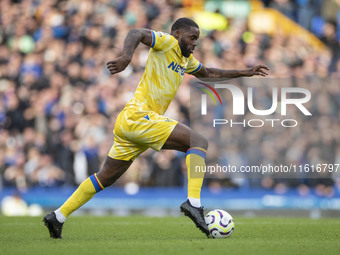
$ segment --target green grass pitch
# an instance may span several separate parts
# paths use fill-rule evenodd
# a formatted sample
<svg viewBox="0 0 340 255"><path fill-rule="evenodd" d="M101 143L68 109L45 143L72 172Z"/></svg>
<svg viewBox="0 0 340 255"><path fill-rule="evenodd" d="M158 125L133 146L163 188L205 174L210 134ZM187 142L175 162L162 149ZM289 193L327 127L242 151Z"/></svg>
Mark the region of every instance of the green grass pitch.
<svg viewBox="0 0 340 255"><path fill-rule="evenodd" d="M60 255L69 254L111 254L151 255L176 254L256 254L282 254L286 255L297 254L340 254L340 219L322 219L318 220L290 218L235 218L235 231L229 239L207 239L194 225L187 217L177 217L154 218L138 216L124 217L107 216L103 217L84 216L70 217L64 226L63 239L54 240L49 237L48 231L42 223L42 218L30 217L8 217L0 216L0 254L12 255L17 254L51 255L56 254Z"/></svg>

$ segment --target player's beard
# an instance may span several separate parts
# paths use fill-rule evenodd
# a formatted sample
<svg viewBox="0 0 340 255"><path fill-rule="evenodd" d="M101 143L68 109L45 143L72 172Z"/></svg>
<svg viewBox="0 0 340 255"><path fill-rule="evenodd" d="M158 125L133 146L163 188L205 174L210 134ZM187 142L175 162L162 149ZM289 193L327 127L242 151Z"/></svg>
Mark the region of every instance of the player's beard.
<svg viewBox="0 0 340 255"><path fill-rule="evenodd" d="M179 45L181 49L182 55L187 58L190 56L191 52L191 51L186 43L182 41L179 41Z"/></svg>

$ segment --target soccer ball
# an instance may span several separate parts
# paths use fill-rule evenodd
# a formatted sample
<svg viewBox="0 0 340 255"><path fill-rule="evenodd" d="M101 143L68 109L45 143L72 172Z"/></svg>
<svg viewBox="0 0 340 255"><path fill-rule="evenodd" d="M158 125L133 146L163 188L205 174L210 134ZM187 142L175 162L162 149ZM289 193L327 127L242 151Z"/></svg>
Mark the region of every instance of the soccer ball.
<svg viewBox="0 0 340 255"><path fill-rule="evenodd" d="M205 217L205 221L208 227L211 237L216 238L227 238L231 236L234 230L234 222L232 216L227 212L223 210L217 209L214 210L209 212Z"/></svg>

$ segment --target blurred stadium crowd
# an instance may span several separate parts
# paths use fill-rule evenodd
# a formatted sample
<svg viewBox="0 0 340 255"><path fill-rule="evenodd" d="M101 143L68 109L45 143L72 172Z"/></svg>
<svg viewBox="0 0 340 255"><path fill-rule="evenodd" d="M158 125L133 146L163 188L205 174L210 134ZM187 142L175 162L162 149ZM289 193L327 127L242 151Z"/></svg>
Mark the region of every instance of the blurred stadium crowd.
<svg viewBox="0 0 340 255"><path fill-rule="evenodd" d="M150 0L108 0L86 1L81 0L59 1L53 0L45 1L33 0L17 1L1 0L0 5L0 188L14 186L23 191L34 186L51 187L65 185L77 185L89 175L98 171L113 141L112 131L117 115L131 97L143 72L149 48L139 46L130 65L122 74L111 77L106 69L106 62L115 58L120 54L125 36L130 28L141 27L168 32L173 21L188 14L180 1ZM316 50L301 38L281 35L252 34L252 40L244 40L247 32L247 20L230 20L227 31L204 31L194 56L207 66L228 69L240 69L262 63L271 67L270 78L303 78L325 80L340 80L339 12L333 16L334 6L325 3L332 2L339 10L339 1L303 0L296 1L276 0L263 2L268 6L279 10L316 34L328 48L322 51ZM314 116L319 116L321 128L326 135L314 137L312 131L304 138L311 141L291 139L288 154L295 158L294 149L299 150L304 161L310 162L320 157L330 163L340 163L340 83L323 83L324 85L313 89ZM149 149L138 158L127 172L115 185L122 185L132 182L142 186L180 186L184 184L186 175L185 154L172 151L155 152ZM245 129L243 136L249 138L249 146L232 143L229 149L235 157L247 158L248 163L255 163L267 156L271 156L271 144L264 142L261 135ZM190 85L197 80L193 77L186 76L175 99L168 110L167 115L184 123L189 124ZM295 183L266 178L252 185L256 187L272 188L285 185L308 189L303 181ZM310 185L323 185L320 194L332 196L337 178L328 178ZM207 185L217 188L224 186L243 186L241 182L231 182L223 175L220 181L207 181ZM299 130L316 128L305 125ZM207 159L213 161L213 151ZM315 21L314 16L321 16ZM263 150L255 150L261 146Z"/></svg>

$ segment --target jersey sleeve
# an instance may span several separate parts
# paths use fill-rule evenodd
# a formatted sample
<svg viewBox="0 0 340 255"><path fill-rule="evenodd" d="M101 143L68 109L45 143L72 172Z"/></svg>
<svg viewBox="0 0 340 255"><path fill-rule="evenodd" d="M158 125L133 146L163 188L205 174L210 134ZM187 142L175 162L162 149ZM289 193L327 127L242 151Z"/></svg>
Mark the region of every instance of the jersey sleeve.
<svg viewBox="0 0 340 255"><path fill-rule="evenodd" d="M197 72L202 68L202 64L196 59L194 58L192 54L191 54L189 58L189 60L186 71L185 72L189 74L193 74Z"/></svg>
<svg viewBox="0 0 340 255"><path fill-rule="evenodd" d="M152 36L152 42L150 46L152 48L157 51L164 51L164 52L170 49L174 46L177 41L174 37L166 33L160 32L158 32L151 30Z"/></svg>

